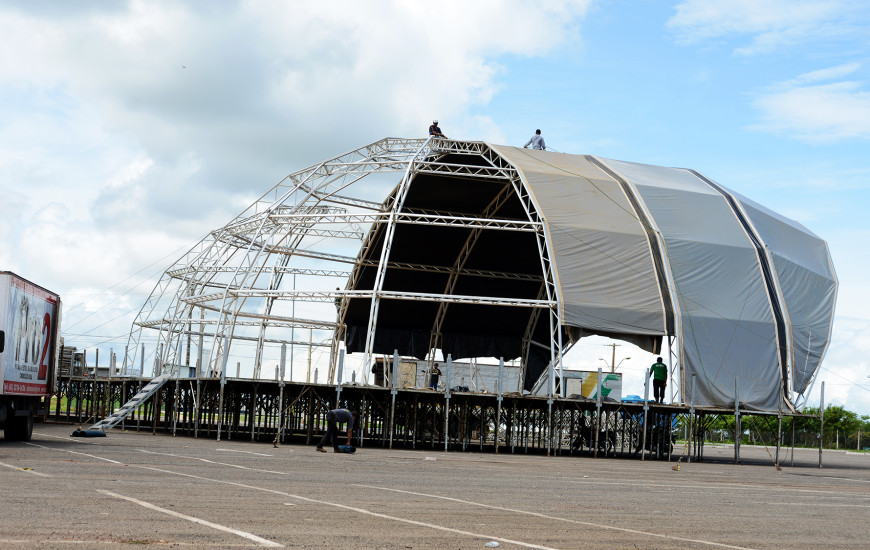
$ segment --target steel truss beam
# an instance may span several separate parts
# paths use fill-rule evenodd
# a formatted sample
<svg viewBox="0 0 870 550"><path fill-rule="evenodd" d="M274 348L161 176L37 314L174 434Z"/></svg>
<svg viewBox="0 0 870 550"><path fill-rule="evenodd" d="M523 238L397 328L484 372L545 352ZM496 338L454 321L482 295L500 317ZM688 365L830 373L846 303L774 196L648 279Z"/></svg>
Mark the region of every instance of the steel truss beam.
<svg viewBox="0 0 870 550"><path fill-rule="evenodd" d="M264 266L261 270L262 273L267 273L278 272L286 274L308 275L334 277L348 277L351 272L334 270L297 268L290 267ZM198 269L190 267L166 272L170 277L179 278L184 278L184 275L200 272L217 273L231 273L235 271L235 268L223 266L211 266Z"/></svg>
<svg viewBox="0 0 870 550"><path fill-rule="evenodd" d="M555 303L545 300L533 300L514 298L469 296L450 294L442 294L403 292L383 290L379 291L367 291L361 290L337 292L284 291L234 290L229 294L240 297L256 297L301 298L307 301L324 302L333 301L335 297L374 298L420 301L430 301L454 303L467 303L483 305L494 305L524 307L552 307Z"/></svg>
<svg viewBox="0 0 870 550"><path fill-rule="evenodd" d="M372 207L372 201L348 201L339 192L351 181L356 181L366 173L403 168L409 157L417 153L424 140L385 139L288 176L224 228L211 233L174 264L168 271L187 270L188 276L175 278L168 272L162 277L136 318L136 323L146 323L168 299L170 307L160 317L169 317L177 324L192 316L194 305L180 299L200 294L197 290L205 287L227 290L246 287L249 279L277 266L267 264L272 251L256 245L256 241L278 243L283 239L273 241L277 228L265 227L261 220L254 220L260 212L279 210L288 211L344 211L330 206L311 194L310 190L317 190L318 196L351 203L356 207ZM214 367L227 350L223 349L224 339L232 336L232 328L243 304L234 305L226 293L219 311L223 323L212 336L212 349L209 360ZM163 363L173 363L182 339L172 337L173 332L161 330L158 338ZM141 338L141 328L134 326L125 353L125 367L133 364ZM245 223L247 218L250 237L246 239L229 234L228 227ZM287 251L295 251L299 246L289 246ZM355 231L352 237L359 238L361 232Z"/></svg>
<svg viewBox="0 0 870 550"><path fill-rule="evenodd" d="M465 178L508 179L516 176L517 171L513 168L503 168L471 165L453 164L448 164L430 161L416 161L413 166L416 173L423 174L442 175Z"/></svg>
<svg viewBox="0 0 870 550"><path fill-rule="evenodd" d="M362 163L368 168L368 172L385 171L404 171L406 164L423 147L427 140L421 139L403 139L387 138L291 174L286 177L239 216L237 219L270 209L276 204L282 204L287 197L287 193L299 189L305 190L302 186L307 184L312 191L317 186L310 186L306 182L327 177L335 173L337 167L352 168ZM373 164L371 159L381 159L385 162L379 164Z"/></svg>
<svg viewBox="0 0 870 550"><path fill-rule="evenodd" d="M236 334L232 337L234 341L256 342L261 342L271 344L281 344L301 346L324 347L331 347L331 341L318 341L296 340L273 338L267 337L262 339L258 336L251 336ZM201 336L208 337L212 335L211 333L194 330L185 330L169 322L166 326L157 327L177 335L182 335Z"/></svg>
<svg viewBox="0 0 870 550"><path fill-rule="evenodd" d="M166 270L134 321L125 356L125 367L134 365L143 330L158 330L159 365L181 364L181 352L195 347L208 358L197 372L220 372L234 340L257 342L258 349L265 344L303 345L292 338L277 338L267 331L295 329L332 330L330 368L334 368L338 342L343 336L342 321L350 298L371 298L372 306L364 363L370 365L371 345L380 299L440 302L441 319L449 303L457 303L530 308L534 312L547 310L558 328L559 302L549 257L550 253L545 226L523 184L519 172L484 143L436 139L387 139L381 140L288 175L225 226L208 234ZM460 213L403 208L405 194L416 175L463 178L472 182L502 182L506 187L501 199L517 196L527 215L522 219L497 219L498 205L477 217ZM482 230L528 232L535 233L542 258L541 273L521 274L465 268L465 261ZM452 267L389 261L393 233L399 224L456 228L470 231L465 250ZM459 275L540 282L543 290L538 299L519 299L494 296L459 296L452 293ZM384 291L383 278L388 264L390 269L445 273L450 278L442 294ZM404 173L396 189L383 203L355 196L353 185L372 173ZM336 319L308 319L271 313L273 303L337 303ZM374 289L358 291L356 277L363 267L377 268ZM338 241L363 241L355 258L329 247ZM286 290L286 275L306 276L305 289ZM386 237L379 252L371 249L378 226L386 226ZM334 285L326 280L345 277L344 290L330 291L310 290ZM236 327L249 329L259 326L259 336L235 331ZM335 268L336 264L354 266L353 270ZM550 348L561 349L555 335ZM463 163L463 156L474 157L474 162ZM258 350L256 368L264 359Z"/></svg>
<svg viewBox="0 0 870 550"><path fill-rule="evenodd" d="M433 213L415 213L403 212L391 216L395 223L420 224L451 226L470 228L499 229L537 231L543 224L538 221L529 221L506 219L492 219ZM391 213L387 212L373 214L319 215L297 214L270 214L267 219L272 223L268 226L298 226L300 221L323 224L367 224L390 223ZM239 237L246 235L249 231L242 231L228 230L229 234Z"/></svg>
<svg viewBox="0 0 870 550"><path fill-rule="evenodd" d="M334 323L327 323L319 321L306 324L304 319L289 318L277 316L270 316L266 319L270 328L283 328L287 329L291 328L321 330L331 329ZM175 324L183 326L191 326L195 325L210 326L218 324L220 320L215 318L199 319L191 318ZM236 326L246 326L259 327L262 323L263 317L256 317L252 316L251 320L241 319L237 319ZM162 326L167 326L173 323L172 319L159 319L142 323L141 326L148 328L152 328Z"/></svg>
<svg viewBox="0 0 870 550"><path fill-rule="evenodd" d="M441 153L453 153L474 155L484 158L491 167L473 165L476 171L471 170L471 165L460 165L444 163L444 174L455 173L459 176L473 174L509 182L528 216L525 227L534 227L540 256L546 299L549 309L551 368L561 367L562 348L561 337L561 309L555 277L550 260L551 252L543 221L540 217L532 199L522 182L517 171L485 144L477 142L457 142L450 140L432 140L432 150ZM378 293L382 290L383 280L389 261L394 229L404 214L403 204L411 183L417 174L424 173L426 168L433 169L428 163L437 162L428 157L424 162L412 161L390 204L389 215L374 286L376 295L373 297L367 332L364 365L369 368L377 322L379 299ZM424 223L430 220L422 219L417 223ZM490 167L503 170L491 170Z"/></svg>

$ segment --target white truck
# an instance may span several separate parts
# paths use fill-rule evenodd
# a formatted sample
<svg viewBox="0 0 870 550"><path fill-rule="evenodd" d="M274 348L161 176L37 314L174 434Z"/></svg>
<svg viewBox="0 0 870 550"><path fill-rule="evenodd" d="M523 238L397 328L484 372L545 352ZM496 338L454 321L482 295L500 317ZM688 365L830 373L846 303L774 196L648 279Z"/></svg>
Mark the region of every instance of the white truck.
<svg viewBox="0 0 870 550"><path fill-rule="evenodd" d="M61 302L59 295L7 271L0 271L0 427L4 428L6 440L25 441L31 439L34 417L46 415L54 386L59 354L59 342L58 333L60 324Z"/></svg>

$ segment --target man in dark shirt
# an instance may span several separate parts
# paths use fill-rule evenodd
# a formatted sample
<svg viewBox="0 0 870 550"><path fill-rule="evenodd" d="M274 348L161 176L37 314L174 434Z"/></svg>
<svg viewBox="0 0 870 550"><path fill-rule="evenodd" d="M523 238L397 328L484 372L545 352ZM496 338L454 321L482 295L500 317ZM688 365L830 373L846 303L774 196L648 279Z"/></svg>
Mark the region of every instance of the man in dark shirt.
<svg viewBox="0 0 870 550"><path fill-rule="evenodd" d="M350 445L355 419L357 415L355 411L349 411L346 409L335 409L326 413L327 426L327 430L320 442L317 446L316 450L320 452L325 452L324 445L332 441L335 452L340 452L339 449L337 423L347 423L347 445Z"/></svg>
<svg viewBox="0 0 870 550"><path fill-rule="evenodd" d="M434 137L438 137L447 139L447 137L442 133L440 128L438 125L438 120L434 120L432 125L430 125L429 130L429 135Z"/></svg>
<svg viewBox="0 0 870 550"><path fill-rule="evenodd" d="M440 371L437 364L433 364L430 374L430 389L437 389L441 372Z"/></svg>

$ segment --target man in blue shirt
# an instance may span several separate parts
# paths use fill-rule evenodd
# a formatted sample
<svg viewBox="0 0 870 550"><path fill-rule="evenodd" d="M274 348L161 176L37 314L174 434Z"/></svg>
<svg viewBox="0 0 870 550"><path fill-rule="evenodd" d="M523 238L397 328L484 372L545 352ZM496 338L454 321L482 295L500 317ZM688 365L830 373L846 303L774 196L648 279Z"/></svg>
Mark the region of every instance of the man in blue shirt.
<svg viewBox="0 0 870 550"><path fill-rule="evenodd" d="M440 128L438 125L438 120L434 120L432 125L430 125L429 130L429 135L434 137L438 137L447 139L447 137L442 133Z"/></svg>
<svg viewBox="0 0 870 550"><path fill-rule="evenodd" d="M541 134L541 130L537 128L535 135L533 135L523 147L526 148L530 145L532 146L532 149L539 150L546 150L544 139Z"/></svg>
<svg viewBox="0 0 870 550"><path fill-rule="evenodd" d="M347 424L347 445L350 446L354 423L357 413L346 409L335 409L326 413L327 426L327 430L320 442L315 449L320 452L325 452L324 445L332 441L335 453L339 451L337 423Z"/></svg>

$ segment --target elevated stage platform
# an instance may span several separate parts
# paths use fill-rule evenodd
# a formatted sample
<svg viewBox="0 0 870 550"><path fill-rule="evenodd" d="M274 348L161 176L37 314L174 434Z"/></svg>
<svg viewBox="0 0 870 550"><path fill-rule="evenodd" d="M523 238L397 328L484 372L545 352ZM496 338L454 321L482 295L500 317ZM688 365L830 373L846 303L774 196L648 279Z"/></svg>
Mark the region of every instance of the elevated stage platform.
<svg viewBox="0 0 870 550"><path fill-rule="evenodd" d="M553 398L525 395L446 391L416 388L392 389L374 386L296 383L267 380L221 379L173 378L166 383L113 429L159 432L198 438L245 440L267 444L316 444L325 429L325 413L338 406L360 412L353 440L360 447L402 448L424 450L546 454L550 456L582 456L695 461L704 459L704 441L722 435L722 416L735 433L744 433L741 423L745 416L765 419L772 442L771 461L779 464L783 415L762 415L751 411L688 407L677 405ZM56 421L70 421L86 427L112 414L130 400L151 379L123 378L106 379L70 376L58 380L58 392L48 415ZM674 455L674 442L682 441L680 455ZM735 463L739 461L739 438L735 446Z"/></svg>

